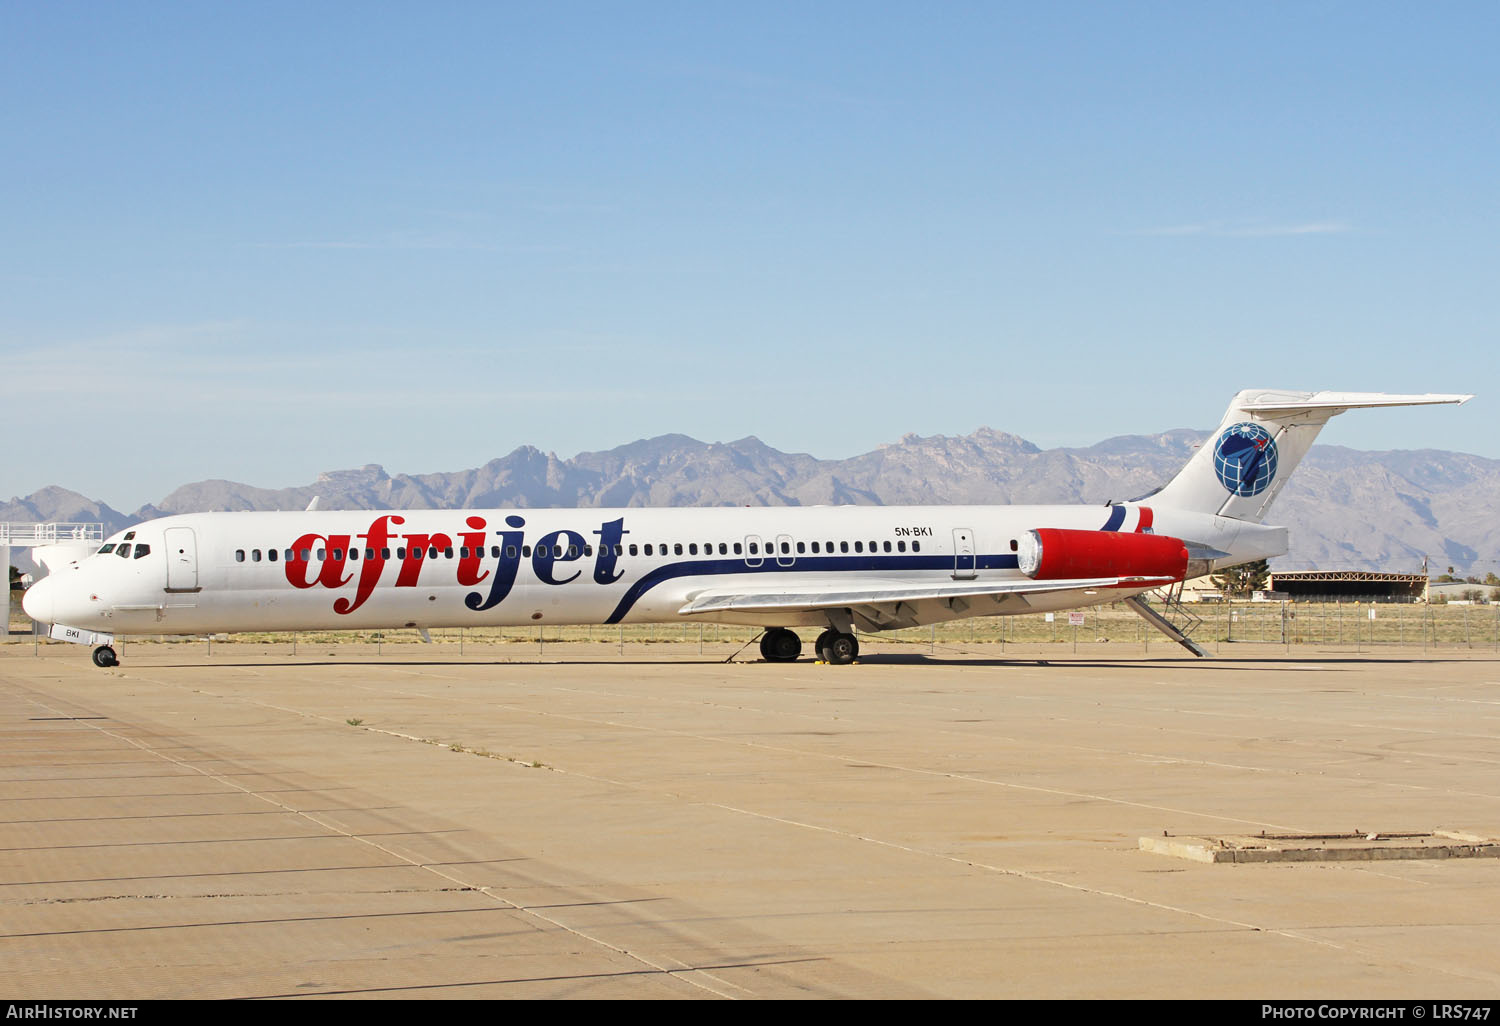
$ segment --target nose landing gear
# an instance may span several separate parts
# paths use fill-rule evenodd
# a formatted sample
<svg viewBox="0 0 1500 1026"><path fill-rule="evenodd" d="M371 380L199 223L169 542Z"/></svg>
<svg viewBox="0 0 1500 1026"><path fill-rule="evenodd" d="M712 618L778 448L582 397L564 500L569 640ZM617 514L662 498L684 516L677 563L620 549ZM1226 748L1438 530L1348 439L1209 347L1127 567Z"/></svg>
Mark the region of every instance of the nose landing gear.
<svg viewBox="0 0 1500 1026"><path fill-rule="evenodd" d="M118 657L113 647L106 645L95 647L92 653L92 658L95 665L101 668L110 668L118 665Z"/></svg>

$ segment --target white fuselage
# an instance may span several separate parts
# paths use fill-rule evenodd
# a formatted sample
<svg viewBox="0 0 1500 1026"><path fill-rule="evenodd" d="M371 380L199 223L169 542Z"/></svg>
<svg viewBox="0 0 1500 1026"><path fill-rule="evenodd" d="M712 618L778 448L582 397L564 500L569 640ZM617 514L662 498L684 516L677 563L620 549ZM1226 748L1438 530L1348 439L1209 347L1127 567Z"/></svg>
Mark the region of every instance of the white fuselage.
<svg viewBox="0 0 1500 1026"><path fill-rule="evenodd" d="M694 597L714 589L846 590L878 585L1024 579L1017 565L1017 540L1030 530L1043 527L1093 531L1155 531L1235 554L1232 563L1284 551L1285 532L1200 513L1155 510L1132 503L1112 506L896 507L791 507L253 512L188 514L151 521L107 540L101 551L41 581L27 594L27 611L37 619L110 634L177 634L269 630L639 623L678 620ZM1062 609L1123 598L1148 589L1054 591L986 603L951 603L918 609L900 626L970 616ZM828 617L819 610L718 610L689 614L693 619L766 626L827 625Z"/></svg>

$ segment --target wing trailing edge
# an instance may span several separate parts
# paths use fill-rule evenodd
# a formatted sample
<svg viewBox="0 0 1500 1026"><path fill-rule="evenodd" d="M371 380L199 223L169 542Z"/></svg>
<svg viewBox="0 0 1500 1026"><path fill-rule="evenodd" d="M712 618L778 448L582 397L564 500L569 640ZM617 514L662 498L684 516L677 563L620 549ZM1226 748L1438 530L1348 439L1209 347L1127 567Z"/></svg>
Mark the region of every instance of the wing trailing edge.
<svg viewBox="0 0 1500 1026"><path fill-rule="evenodd" d="M1174 578L1162 576L1138 577L1110 577L1041 581L1029 580L968 582L922 585L894 581L881 583L873 582L854 588L833 590L818 584L759 592L720 588L705 590L694 595L679 611L682 616L726 612L805 612L865 606L891 606L921 602L982 599L988 597L999 599L1065 591L1128 588L1150 589L1172 583Z"/></svg>

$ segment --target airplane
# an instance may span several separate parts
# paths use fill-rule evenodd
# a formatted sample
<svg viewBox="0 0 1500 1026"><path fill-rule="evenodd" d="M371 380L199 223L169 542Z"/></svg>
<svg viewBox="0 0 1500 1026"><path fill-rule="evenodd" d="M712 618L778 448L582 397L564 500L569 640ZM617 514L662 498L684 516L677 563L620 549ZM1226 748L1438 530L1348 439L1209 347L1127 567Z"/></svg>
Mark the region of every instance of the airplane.
<svg viewBox="0 0 1500 1026"><path fill-rule="evenodd" d="M96 666L117 666L114 636L334 629L428 629L444 627L710 622L761 627L760 653L769 663L799 659L803 644L794 627L819 631L813 648L827 664L850 664L859 656L858 631L872 633L965 618L1056 611L1120 600L1196 654L1207 655L1140 597L1188 578L1287 552L1287 529L1263 524L1266 512L1329 417L1351 409L1463 403L1472 395L1247 390L1235 395L1219 427L1164 487L1138 499L1099 505L683 508L220 512L166 516L114 534L94 553L35 583L23 596L24 611L54 638L92 646Z"/></svg>

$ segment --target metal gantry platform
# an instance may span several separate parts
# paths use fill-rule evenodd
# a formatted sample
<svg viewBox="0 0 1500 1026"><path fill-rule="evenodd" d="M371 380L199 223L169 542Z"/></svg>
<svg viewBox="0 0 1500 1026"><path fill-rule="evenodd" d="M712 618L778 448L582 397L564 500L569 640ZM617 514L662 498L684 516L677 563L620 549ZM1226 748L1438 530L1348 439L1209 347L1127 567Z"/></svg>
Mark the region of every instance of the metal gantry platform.
<svg viewBox="0 0 1500 1026"><path fill-rule="evenodd" d="M7 591L9 583L8 573L11 562L11 549L15 547L31 549L55 545L77 545L81 554L103 543L104 525L100 523L74 522L0 522L0 562L7 567ZM9 604L6 615L0 618L0 639L9 635Z"/></svg>

